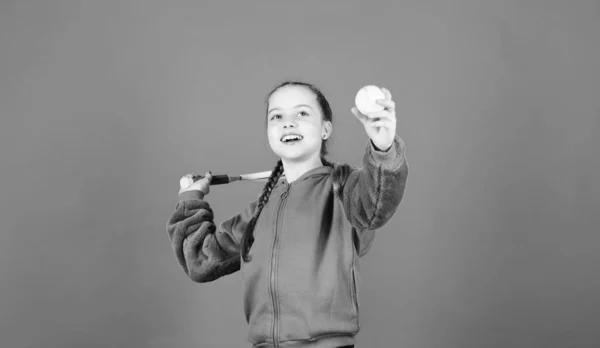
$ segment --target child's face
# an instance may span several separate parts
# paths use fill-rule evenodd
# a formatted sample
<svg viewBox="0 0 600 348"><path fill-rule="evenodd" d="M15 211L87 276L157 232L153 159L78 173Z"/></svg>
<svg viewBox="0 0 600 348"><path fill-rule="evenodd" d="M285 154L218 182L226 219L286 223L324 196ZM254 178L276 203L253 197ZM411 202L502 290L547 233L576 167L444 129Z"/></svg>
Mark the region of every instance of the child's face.
<svg viewBox="0 0 600 348"><path fill-rule="evenodd" d="M304 86L284 86L273 93L269 99L267 114L268 139L271 148L276 155L289 161L300 162L311 158L320 153L323 132L325 126L321 112L314 93ZM287 134L296 134L303 138L297 141L285 142L281 139Z"/></svg>

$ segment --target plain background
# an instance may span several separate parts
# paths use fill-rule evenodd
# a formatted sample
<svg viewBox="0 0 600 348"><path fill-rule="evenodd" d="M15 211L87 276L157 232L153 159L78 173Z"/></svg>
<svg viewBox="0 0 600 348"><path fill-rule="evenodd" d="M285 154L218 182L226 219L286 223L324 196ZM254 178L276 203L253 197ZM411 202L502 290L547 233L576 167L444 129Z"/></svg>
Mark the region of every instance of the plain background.
<svg viewBox="0 0 600 348"><path fill-rule="evenodd" d="M472 347L600 347L600 126L600 4L596 1L498 0L420 1L193 1L189 0L19 1L0 1L0 198L0 338L2 347L247 347L240 273L204 285L191 282L178 267L164 226L176 203L179 178L189 172L237 173L270 170L277 160L268 145L264 127L264 99L270 89L287 78L315 82L330 100L334 111L334 128L330 160L361 166L368 139L362 126L350 112L355 93L365 83L389 87L397 104L398 133L407 143L410 172L404 200L390 222L379 231L371 251L362 259L361 326L357 347L463 348ZM235 214L260 193L261 183L238 183L213 188L208 197L219 221Z"/></svg>

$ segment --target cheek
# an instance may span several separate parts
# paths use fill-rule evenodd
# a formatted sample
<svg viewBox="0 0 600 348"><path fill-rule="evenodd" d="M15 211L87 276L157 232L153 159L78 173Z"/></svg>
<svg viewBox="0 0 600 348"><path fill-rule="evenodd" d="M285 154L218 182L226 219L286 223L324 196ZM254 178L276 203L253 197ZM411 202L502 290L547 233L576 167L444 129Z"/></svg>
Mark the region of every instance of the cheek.
<svg viewBox="0 0 600 348"><path fill-rule="evenodd" d="M309 124L306 128L306 134L312 138L320 138L321 133L320 131L320 127L317 125L313 124Z"/></svg>
<svg viewBox="0 0 600 348"><path fill-rule="evenodd" d="M277 141L277 131L273 128L268 128L267 133L268 139L270 143L273 143L276 139Z"/></svg>

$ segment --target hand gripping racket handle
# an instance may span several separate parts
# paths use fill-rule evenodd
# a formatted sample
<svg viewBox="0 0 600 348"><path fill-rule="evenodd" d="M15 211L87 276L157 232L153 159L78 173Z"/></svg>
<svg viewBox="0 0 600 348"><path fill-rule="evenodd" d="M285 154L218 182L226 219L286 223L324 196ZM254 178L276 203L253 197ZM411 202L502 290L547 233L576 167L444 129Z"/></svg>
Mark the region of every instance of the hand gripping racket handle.
<svg viewBox="0 0 600 348"><path fill-rule="evenodd" d="M241 179L241 177L232 177L228 175L224 174L217 175L213 175L209 185L218 185L227 184L231 182L236 181ZM185 177L180 180L180 186L183 188L189 187L193 183L205 177L201 175L193 176L190 180L190 178Z"/></svg>
<svg viewBox="0 0 600 348"><path fill-rule="evenodd" d="M210 185L216 185L227 184L235 181L244 180L252 181L257 182L266 182L271 175L271 171L266 171L264 172L250 173L233 176L224 174L213 175L211 180ZM194 182L204 178L204 176L200 175L190 177L184 177L180 180L180 184L181 188L187 188ZM285 176L283 173L280 177L280 180L284 180Z"/></svg>
<svg viewBox="0 0 600 348"><path fill-rule="evenodd" d="M220 174L216 175L213 175L211 181L210 180L210 185L218 185L232 183L230 182L241 180L241 176L231 176L224 174ZM194 182L203 178L205 177L203 176L199 176L197 177L193 177Z"/></svg>

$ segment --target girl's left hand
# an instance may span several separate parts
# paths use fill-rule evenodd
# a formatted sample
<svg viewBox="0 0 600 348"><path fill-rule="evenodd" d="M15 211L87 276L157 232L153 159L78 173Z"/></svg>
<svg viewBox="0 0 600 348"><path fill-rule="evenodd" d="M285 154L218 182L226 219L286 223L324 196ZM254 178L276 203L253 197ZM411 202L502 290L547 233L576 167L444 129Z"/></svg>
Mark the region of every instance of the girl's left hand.
<svg viewBox="0 0 600 348"><path fill-rule="evenodd" d="M392 99L390 91L385 88L381 88L385 96L385 99L380 99L375 102L384 107L384 110L363 115L354 105L351 110L355 116L364 126L367 134L375 146L381 151L386 151L392 146L396 132L396 126L395 103Z"/></svg>

